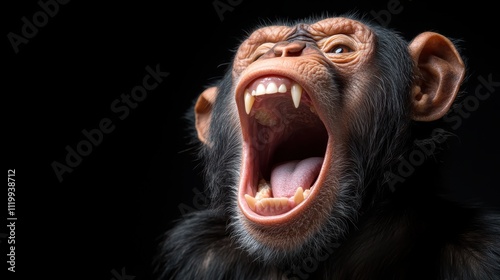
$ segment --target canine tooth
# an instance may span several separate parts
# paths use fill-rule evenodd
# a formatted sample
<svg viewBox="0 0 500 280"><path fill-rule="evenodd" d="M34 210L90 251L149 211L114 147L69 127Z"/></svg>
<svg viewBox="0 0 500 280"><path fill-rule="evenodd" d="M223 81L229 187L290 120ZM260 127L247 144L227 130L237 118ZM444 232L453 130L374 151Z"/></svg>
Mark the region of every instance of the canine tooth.
<svg viewBox="0 0 500 280"><path fill-rule="evenodd" d="M262 95L266 93L266 89L264 85L263 84L259 84L257 87L255 95Z"/></svg>
<svg viewBox="0 0 500 280"><path fill-rule="evenodd" d="M256 198L253 197L247 194L245 194L245 198L249 207L254 211L255 211L255 205L257 201Z"/></svg>
<svg viewBox="0 0 500 280"><path fill-rule="evenodd" d="M279 88L278 87L278 92L283 93L285 93L287 90L287 88L285 84L281 84Z"/></svg>
<svg viewBox="0 0 500 280"><path fill-rule="evenodd" d="M254 101L255 101L255 97L251 95L251 93L247 90L246 92L245 90L244 100L245 106L245 110L247 114L249 114L253 105Z"/></svg>
<svg viewBox="0 0 500 280"><path fill-rule="evenodd" d="M303 191L302 187L299 187L296 191L294 195L294 199L295 205L297 205L301 203L304 199Z"/></svg>
<svg viewBox="0 0 500 280"><path fill-rule="evenodd" d="M266 89L266 94L270 94L277 93L278 91L278 89L275 83L271 82L272 83L269 83Z"/></svg>
<svg viewBox="0 0 500 280"><path fill-rule="evenodd" d="M302 92L302 88L301 86L297 84L293 84L291 89L291 93L293 101L295 107L298 108L298 105L299 107Z"/></svg>

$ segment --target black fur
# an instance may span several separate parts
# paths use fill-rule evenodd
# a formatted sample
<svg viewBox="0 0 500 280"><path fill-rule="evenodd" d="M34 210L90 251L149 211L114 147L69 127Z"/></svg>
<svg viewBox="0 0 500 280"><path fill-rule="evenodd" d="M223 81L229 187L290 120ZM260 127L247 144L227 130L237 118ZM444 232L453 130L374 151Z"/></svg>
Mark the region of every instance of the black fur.
<svg viewBox="0 0 500 280"><path fill-rule="evenodd" d="M344 196L343 204L332 215L345 215L329 222L344 221L336 234L321 234L314 243L288 257L267 252L249 252L235 232L234 196L240 158L240 145L239 128L230 125L229 120L236 118L229 109L231 101L231 68L220 82L210 133L213 147L201 147L200 155L204 162L206 181L211 203L208 209L188 214L167 233L161 245L157 265L157 279L351 279L500 279L500 219L498 213L481 207L460 205L439 195L439 189L423 179L408 179L394 191L384 175L412 150L412 140L419 128L409 120L409 97L401 93L410 91L413 77L412 64L406 51L406 42L395 32L366 22L377 34L377 64L379 71L376 92L388 94L384 97L373 95L360 117L351 124L353 128L348 153L354 161L347 164L344 181L352 185ZM325 230L333 229L325 225Z"/></svg>

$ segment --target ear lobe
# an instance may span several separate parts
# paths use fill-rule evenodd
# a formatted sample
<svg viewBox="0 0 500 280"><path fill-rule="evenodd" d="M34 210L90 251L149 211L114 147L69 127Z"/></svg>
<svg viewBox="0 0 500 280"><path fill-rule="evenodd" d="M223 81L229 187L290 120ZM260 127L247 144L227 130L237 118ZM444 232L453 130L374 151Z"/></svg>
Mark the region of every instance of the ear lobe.
<svg viewBox="0 0 500 280"><path fill-rule="evenodd" d="M446 114L456 97L459 90L465 74L465 66L460 55L451 41L447 38L437 33L431 32L423 32L413 39L409 46L409 52L413 59L418 70L417 77L417 81L413 87L412 94L412 118L417 121L431 121L439 119Z"/></svg>
<svg viewBox="0 0 500 280"><path fill-rule="evenodd" d="M199 140L206 144L208 135L213 104L215 101L217 93L217 87L211 87L204 90L200 95L197 100L194 108L195 112L195 124Z"/></svg>

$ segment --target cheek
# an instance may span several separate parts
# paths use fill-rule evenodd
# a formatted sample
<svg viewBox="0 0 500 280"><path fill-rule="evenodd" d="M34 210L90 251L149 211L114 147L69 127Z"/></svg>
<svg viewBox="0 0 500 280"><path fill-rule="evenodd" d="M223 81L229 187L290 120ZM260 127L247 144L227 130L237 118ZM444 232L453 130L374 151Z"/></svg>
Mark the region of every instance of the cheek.
<svg viewBox="0 0 500 280"><path fill-rule="evenodd" d="M375 104L374 100L378 99L381 91L377 88L377 84L371 81L367 74L359 73L351 76L346 75L345 82L346 86L342 90L342 105L344 113L348 116L353 117L360 117L359 114L363 114L364 112L371 111L371 109Z"/></svg>
<svg viewBox="0 0 500 280"><path fill-rule="evenodd" d="M245 70L251 65L251 61L248 59L240 58L238 58L234 60L232 67L232 80L235 81L240 78Z"/></svg>

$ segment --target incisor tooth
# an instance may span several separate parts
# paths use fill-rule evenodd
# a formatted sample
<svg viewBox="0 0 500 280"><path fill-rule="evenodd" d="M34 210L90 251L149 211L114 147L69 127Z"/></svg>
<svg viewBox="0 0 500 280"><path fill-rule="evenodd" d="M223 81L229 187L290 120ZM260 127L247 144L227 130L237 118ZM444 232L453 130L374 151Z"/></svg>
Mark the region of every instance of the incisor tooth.
<svg viewBox="0 0 500 280"><path fill-rule="evenodd" d="M249 114L253 105L254 101L255 101L255 97L251 95L251 93L247 90L244 95L245 110L247 114Z"/></svg>
<svg viewBox="0 0 500 280"><path fill-rule="evenodd" d="M280 210L286 207L287 205L288 207L288 199L286 198L278 198L278 201L276 203L278 206L279 204Z"/></svg>
<svg viewBox="0 0 500 280"><path fill-rule="evenodd" d="M278 92L283 93L285 93L287 90L287 88L285 84L283 84L278 88Z"/></svg>
<svg viewBox="0 0 500 280"><path fill-rule="evenodd" d="M251 211L255 211L255 205L257 200L253 197L247 194L245 194L245 198L249 207L253 210Z"/></svg>
<svg viewBox="0 0 500 280"><path fill-rule="evenodd" d="M266 93L266 89L264 85L263 84L259 84L257 87L255 95L262 95Z"/></svg>
<svg viewBox="0 0 500 280"><path fill-rule="evenodd" d="M275 83L271 82L272 83L269 83L266 89L266 94L270 94L277 93L278 91L278 89Z"/></svg>
<svg viewBox="0 0 500 280"><path fill-rule="evenodd" d="M298 205L299 204L304 200L303 189L304 188L300 187L296 190L295 196L294 194L294 199L295 205Z"/></svg>
<svg viewBox="0 0 500 280"><path fill-rule="evenodd" d="M293 101L295 107L298 108L299 106L302 92L302 88L301 86L297 84L293 84L291 90L291 94Z"/></svg>
<svg viewBox="0 0 500 280"><path fill-rule="evenodd" d="M272 210L276 211L280 211L288 205L288 199L286 198L265 198L263 199L258 201L258 204L254 207L259 208L260 211L268 211L266 210L272 211Z"/></svg>

